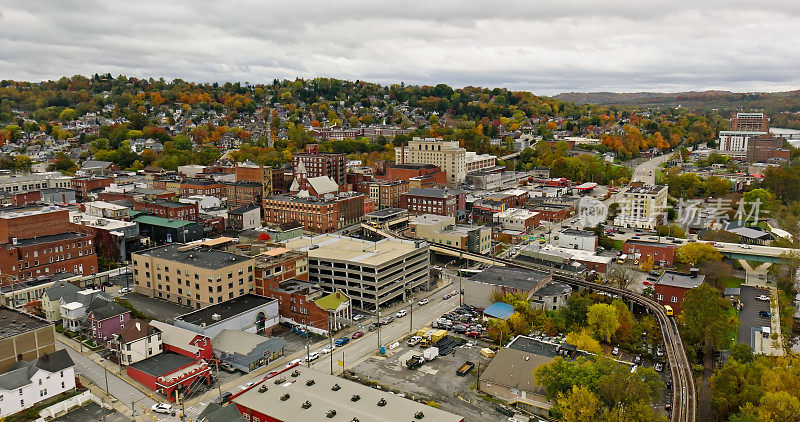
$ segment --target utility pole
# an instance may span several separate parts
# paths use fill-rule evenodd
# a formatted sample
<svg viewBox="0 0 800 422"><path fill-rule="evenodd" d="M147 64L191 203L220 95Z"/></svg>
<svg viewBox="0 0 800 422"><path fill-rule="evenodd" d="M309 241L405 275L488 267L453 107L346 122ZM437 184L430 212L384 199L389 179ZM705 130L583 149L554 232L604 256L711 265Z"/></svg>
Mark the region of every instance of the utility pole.
<svg viewBox="0 0 800 422"><path fill-rule="evenodd" d="M333 364L334 352L333 354L334 349L332 337L332 330L329 323L329 328L328 332L330 349L330 372L332 376L333 374Z"/></svg>
<svg viewBox="0 0 800 422"><path fill-rule="evenodd" d="M219 361L218 358L215 362L216 371L217 379L217 385L219 396L220 400L222 396L221 387L221 382L219 376Z"/></svg>
<svg viewBox="0 0 800 422"><path fill-rule="evenodd" d="M381 327L380 318L380 311L378 302L377 289L376 292L376 303L377 323L377 332L378 350L380 351L381 344L380 331Z"/></svg>
<svg viewBox="0 0 800 422"><path fill-rule="evenodd" d="M310 356L310 345L308 336L308 332L307 325L304 318L303 318L304 330L306 337L306 341L307 357L306 361L309 368L311 367Z"/></svg>
<svg viewBox="0 0 800 422"><path fill-rule="evenodd" d="M413 288L411 289L407 289L408 295L409 293L410 317L409 332L413 332L413 300L414 302L413 293Z"/></svg>

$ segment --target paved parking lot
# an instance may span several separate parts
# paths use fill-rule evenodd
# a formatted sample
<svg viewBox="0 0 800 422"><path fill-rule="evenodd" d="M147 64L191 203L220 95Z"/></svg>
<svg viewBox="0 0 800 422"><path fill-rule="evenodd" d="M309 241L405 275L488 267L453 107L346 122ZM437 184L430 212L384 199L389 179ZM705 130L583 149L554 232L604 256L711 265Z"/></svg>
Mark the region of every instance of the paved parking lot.
<svg viewBox="0 0 800 422"><path fill-rule="evenodd" d="M89 403L70 412L65 415L52 420L52 422L73 422L96 421L116 422L129 421L129 418L113 410L105 410L96 403L90 401Z"/></svg>
<svg viewBox="0 0 800 422"><path fill-rule="evenodd" d="M739 320L740 324L738 329L737 342L749 345L752 349L761 344L760 339L762 327L771 325L771 321L769 317L764 317L757 315L761 311L770 311L770 302L757 300L754 298L759 295L769 295L769 291L752 286L742 285L740 288L740 300L743 306L739 313Z"/></svg>
<svg viewBox="0 0 800 422"><path fill-rule="evenodd" d="M423 353L423 348L402 346L392 351L388 357L372 357L351 369L360 379L374 381L383 386L394 389L414 397L437 402L444 410L464 416L466 421L500 420L503 416L494 410L495 404L476 395L475 388L479 371L484 369L490 360L480 354L481 345L457 347L454 354L439 357L430 362L425 362L420 368L413 370L407 368L404 363L410 356ZM467 376L461 377L456 374L458 367L468 360L473 362L477 365Z"/></svg>
<svg viewBox="0 0 800 422"><path fill-rule="evenodd" d="M193 309L173 303L149 297L135 293L131 293L123 296L123 298L140 311L160 321L172 323L174 318L192 311Z"/></svg>

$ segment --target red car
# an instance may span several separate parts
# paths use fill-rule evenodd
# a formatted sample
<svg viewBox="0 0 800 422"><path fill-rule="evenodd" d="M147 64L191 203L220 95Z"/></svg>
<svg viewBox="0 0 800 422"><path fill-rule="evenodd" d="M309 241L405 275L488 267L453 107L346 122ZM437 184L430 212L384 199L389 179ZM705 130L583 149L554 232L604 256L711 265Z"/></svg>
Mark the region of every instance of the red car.
<svg viewBox="0 0 800 422"><path fill-rule="evenodd" d="M644 283L643 284L648 286L652 286L654 284L651 282L646 280L642 282Z"/></svg>
<svg viewBox="0 0 800 422"><path fill-rule="evenodd" d="M362 331L358 331L354 333L352 333L354 334L350 337L354 340L359 338L363 336L364 334L364 332Z"/></svg>
<svg viewBox="0 0 800 422"><path fill-rule="evenodd" d="M483 334L477 331L469 331L465 333L466 336L474 338L481 338Z"/></svg>

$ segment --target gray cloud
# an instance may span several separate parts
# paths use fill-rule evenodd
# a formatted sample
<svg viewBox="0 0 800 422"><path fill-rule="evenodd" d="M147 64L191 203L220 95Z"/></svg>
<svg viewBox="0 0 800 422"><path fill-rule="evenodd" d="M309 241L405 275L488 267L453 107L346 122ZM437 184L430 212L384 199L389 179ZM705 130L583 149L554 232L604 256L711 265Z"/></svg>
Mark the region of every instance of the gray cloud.
<svg viewBox="0 0 800 422"><path fill-rule="evenodd" d="M504 2L436 1L379 2L360 0L291 2L183 0L122 2L116 1L7 1L0 8L0 78L37 80L57 78L64 75L106 73L191 80L268 82L273 79L322 76L395 83L501 86L549 94L566 91L668 91L717 89L744 90L786 90L800 87L800 59L794 50L800 43L800 33L793 24L800 15L800 2L773 1L768 8L751 1L701 2L689 0L621 2L611 0L534 2L522 0Z"/></svg>

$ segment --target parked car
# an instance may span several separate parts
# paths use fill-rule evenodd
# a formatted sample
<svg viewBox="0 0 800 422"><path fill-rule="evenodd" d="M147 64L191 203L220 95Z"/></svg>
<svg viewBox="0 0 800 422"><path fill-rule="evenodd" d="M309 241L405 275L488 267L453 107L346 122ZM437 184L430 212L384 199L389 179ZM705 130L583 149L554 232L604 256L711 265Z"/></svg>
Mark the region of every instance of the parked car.
<svg viewBox="0 0 800 422"><path fill-rule="evenodd" d="M659 358L660 357L664 355L664 352L660 345L659 347L658 345L656 352L656 354Z"/></svg>
<svg viewBox="0 0 800 422"><path fill-rule="evenodd" d="M771 317L771 313L768 311L759 311L758 315L761 317Z"/></svg>
<svg viewBox="0 0 800 422"><path fill-rule="evenodd" d="M762 294L763 295L758 295L754 298L757 300L764 301L769 301L770 299L770 297Z"/></svg>
<svg viewBox="0 0 800 422"><path fill-rule="evenodd" d="M302 365L303 360L298 358L299 359L294 359L288 363L285 367L286 368L288 368L296 364L298 364Z"/></svg>
<svg viewBox="0 0 800 422"><path fill-rule="evenodd" d="M429 300L427 299L423 299L418 302L419 307L420 306L423 306L427 304L428 302L429 304Z"/></svg>
<svg viewBox="0 0 800 422"><path fill-rule="evenodd" d="M640 365L642 362L642 357L640 355L636 355L634 358L633 363L636 365Z"/></svg>
<svg viewBox="0 0 800 422"><path fill-rule="evenodd" d="M642 283L647 286L651 286L654 284L651 281L647 280L646 280L642 282Z"/></svg>
<svg viewBox="0 0 800 422"><path fill-rule="evenodd" d="M620 351L619 352L619 347L613 347L611 353L614 356L618 356Z"/></svg>
<svg viewBox="0 0 800 422"><path fill-rule="evenodd" d="M660 363L656 363L654 366L655 371L659 372L663 371L663 364L659 362Z"/></svg>
<svg viewBox="0 0 800 422"><path fill-rule="evenodd" d="M450 295L453 296L460 294L458 290L454 290L450 292Z"/></svg>
<svg viewBox="0 0 800 422"><path fill-rule="evenodd" d="M359 321L363 319L364 317L364 315L362 314L358 314L352 317L353 321Z"/></svg>
<svg viewBox="0 0 800 422"><path fill-rule="evenodd" d="M315 351L313 352L311 352L308 356L308 361L310 362L315 360L319 358L320 356L319 352Z"/></svg>
<svg viewBox="0 0 800 422"><path fill-rule="evenodd" d="M113 287L114 285L111 281L107 280L102 282L102 285L106 287Z"/></svg>
<svg viewBox="0 0 800 422"><path fill-rule="evenodd" d="M363 336L364 334L364 332L362 331L356 331L351 337L353 340L357 339Z"/></svg>
<svg viewBox="0 0 800 422"><path fill-rule="evenodd" d="M395 315L395 317L400 318L401 318L407 315L407 311L404 309L400 309Z"/></svg>
<svg viewBox="0 0 800 422"><path fill-rule="evenodd" d="M335 345L340 347L346 345L350 340L350 338L348 337L340 337L340 338L336 340Z"/></svg>
<svg viewBox="0 0 800 422"><path fill-rule="evenodd" d="M235 373L236 371L236 369L231 365L227 363L222 363L219 365L219 369L229 373Z"/></svg>
<svg viewBox="0 0 800 422"><path fill-rule="evenodd" d="M167 414L173 415L174 411L172 405L163 403L157 403L153 405L152 404L151 410L156 413Z"/></svg>
<svg viewBox="0 0 800 422"><path fill-rule="evenodd" d="M412 336L408 341L407 343L409 347L411 347L415 346L421 342L422 338L423 337L417 336Z"/></svg>
<svg viewBox="0 0 800 422"><path fill-rule="evenodd" d="M367 327L367 330L371 332L376 330L377 328L377 326L374 322Z"/></svg>
<svg viewBox="0 0 800 422"><path fill-rule="evenodd" d="M480 338L484 335L481 332L477 331L467 331L465 334L466 336L474 338Z"/></svg>
<svg viewBox="0 0 800 422"><path fill-rule="evenodd" d="M126 287L123 287L118 290L118 294L120 294L120 295L129 293L131 291L130 289Z"/></svg>
<svg viewBox="0 0 800 422"><path fill-rule="evenodd" d="M467 326L463 324L459 324L454 326L453 325L452 330L455 332L461 334L465 334L467 331Z"/></svg>
<svg viewBox="0 0 800 422"><path fill-rule="evenodd" d="M447 294L442 297L443 300L447 300L451 298L451 295L449 294Z"/></svg>
<svg viewBox="0 0 800 422"><path fill-rule="evenodd" d="M432 267L436 270L441 271L443 270L443 267L437 265L437 266Z"/></svg>
<svg viewBox="0 0 800 422"><path fill-rule="evenodd" d="M387 325L393 322L394 321L394 317L393 316L389 316L381 321L381 325Z"/></svg>
<svg viewBox="0 0 800 422"><path fill-rule="evenodd" d="M230 392L225 392L218 398L218 402L219 404L223 404L227 402L232 396L233 394Z"/></svg>

